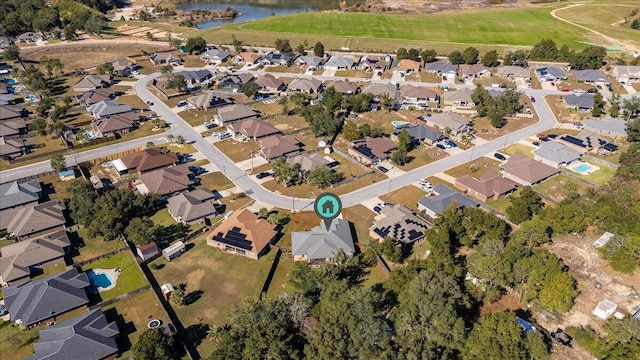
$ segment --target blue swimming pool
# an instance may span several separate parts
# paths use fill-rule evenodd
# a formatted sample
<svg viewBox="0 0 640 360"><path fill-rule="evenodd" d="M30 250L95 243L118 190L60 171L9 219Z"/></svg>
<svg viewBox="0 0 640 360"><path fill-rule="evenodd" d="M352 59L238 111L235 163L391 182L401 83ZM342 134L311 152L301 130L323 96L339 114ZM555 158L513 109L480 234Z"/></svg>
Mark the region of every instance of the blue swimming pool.
<svg viewBox="0 0 640 360"><path fill-rule="evenodd" d="M34 101L32 100L36 99L36 96L31 94L29 95L28 95L24 98L29 101Z"/></svg>
<svg viewBox="0 0 640 360"><path fill-rule="evenodd" d="M409 124L409 122L403 121L391 121L392 125L396 128L401 128Z"/></svg>
<svg viewBox="0 0 640 360"><path fill-rule="evenodd" d="M113 284L113 280L109 274L101 272L97 272L93 270L88 270L87 275L89 279L90 285L90 289L95 293L103 289L110 288Z"/></svg>
<svg viewBox="0 0 640 360"><path fill-rule="evenodd" d="M6 80L6 84L11 85L12 85L17 83L17 80L13 78L9 78Z"/></svg>
<svg viewBox="0 0 640 360"><path fill-rule="evenodd" d="M578 162L573 163L567 167L569 168L569 169L575 172L586 176L591 174L596 171L600 170L600 166L590 164L590 163L580 161Z"/></svg>

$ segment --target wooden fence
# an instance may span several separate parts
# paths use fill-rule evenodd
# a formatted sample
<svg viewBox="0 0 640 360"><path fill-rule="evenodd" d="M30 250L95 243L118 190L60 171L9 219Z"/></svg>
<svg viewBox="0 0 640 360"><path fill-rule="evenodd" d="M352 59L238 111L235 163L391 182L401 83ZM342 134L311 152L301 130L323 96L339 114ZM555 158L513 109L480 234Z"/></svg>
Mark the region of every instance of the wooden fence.
<svg viewBox="0 0 640 360"><path fill-rule="evenodd" d="M111 137L93 139L93 140L77 144L71 144L70 143L69 148L74 149L79 149L109 142L117 140L115 136L109 136Z"/></svg>
<svg viewBox="0 0 640 360"><path fill-rule="evenodd" d="M589 154L583 154L582 157L594 162L596 162L603 165L608 166L617 170L619 167L619 165L617 164L612 163L600 158L593 156Z"/></svg>
<svg viewBox="0 0 640 360"><path fill-rule="evenodd" d="M129 246L126 246L121 248L99 256L70 265L71 266L67 268L76 267L81 267L87 264L89 264L97 261L102 259L109 258L114 255L121 253L127 250L129 250ZM112 240L115 241L119 241L117 240Z"/></svg>
<svg viewBox="0 0 640 360"><path fill-rule="evenodd" d="M151 289L151 285L147 283L147 285L116 297L99 303L89 307L89 311L100 307L104 307L138 294L143 292L149 289Z"/></svg>
<svg viewBox="0 0 640 360"><path fill-rule="evenodd" d="M561 174L575 180L593 188L596 190L598 190L600 186L594 183L590 182L571 173L571 171L563 168Z"/></svg>

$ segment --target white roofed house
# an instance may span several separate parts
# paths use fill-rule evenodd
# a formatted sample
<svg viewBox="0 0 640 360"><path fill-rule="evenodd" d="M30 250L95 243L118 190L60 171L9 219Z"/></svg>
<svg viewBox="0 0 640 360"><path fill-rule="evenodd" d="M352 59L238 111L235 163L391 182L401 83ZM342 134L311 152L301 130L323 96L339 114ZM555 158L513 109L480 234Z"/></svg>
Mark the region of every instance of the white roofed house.
<svg viewBox="0 0 640 360"><path fill-rule="evenodd" d="M475 64L470 65L466 64L462 64L459 68L461 76L468 79L479 78L489 77L492 75L491 70L487 67L483 65Z"/></svg>
<svg viewBox="0 0 640 360"><path fill-rule="evenodd" d="M640 65L636 66L618 65L613 68L613 74L617 79L621 83L629 85L633 82L640 81Z"/></svg>
<svg viewBox="0 0 640 360"><path fill-rule="evenodd" d="M604 118L588 120L583 121L583 128L597 134L613 137L627 137L627 122L621 119L608 117L610 118Z"/></svg>
<svg viewBox="0 0 640 360"><path fill-rule="evenodd" d="M217 49L211 49L199 55L201 59L209 64L219 64L224 62L230 58L230 53L223 50Z"/></svg>
<svg viewBox="0 0 640 360"><path fill-rule="evenodd" d="M402 108L414 107L420 109L424 109L432 107L438 108L439 103L438 102L439 98L436 92L430 89L423 87L417 87L410 85L404 85L400 87L400 99Z"/></svg>

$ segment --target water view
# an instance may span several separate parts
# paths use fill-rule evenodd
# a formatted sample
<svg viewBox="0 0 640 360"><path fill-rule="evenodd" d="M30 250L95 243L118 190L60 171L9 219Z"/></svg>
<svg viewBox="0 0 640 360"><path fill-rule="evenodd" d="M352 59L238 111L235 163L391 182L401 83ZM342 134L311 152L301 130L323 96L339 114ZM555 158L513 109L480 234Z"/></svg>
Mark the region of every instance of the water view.
<svg viewBox="0 0 640 360"><path fill-rule="evenodd" d="M255 20L275 15L282 15L312 11L316 11L318 8L314 1L292 0L273 0L269 1L259 0L241 0L235 1L213 0L192 0L179 5L178 9L185 11L196 10L223 10L230 6L242 14L235 19L221 20L215 20L202 23L197 26L200 29L210 28L236 22L243 22Z"/></svg>

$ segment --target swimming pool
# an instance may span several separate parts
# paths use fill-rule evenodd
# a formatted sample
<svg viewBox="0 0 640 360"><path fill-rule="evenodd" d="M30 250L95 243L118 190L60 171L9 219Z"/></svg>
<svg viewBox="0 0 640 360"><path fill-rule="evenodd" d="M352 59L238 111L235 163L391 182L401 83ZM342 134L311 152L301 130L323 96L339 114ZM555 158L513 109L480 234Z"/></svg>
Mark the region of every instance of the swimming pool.
<svg viewBox="0 0 640 360"><path fill-rule="evenodd" d="M569 169L575 172L586 176L591 174L596 171L600 170L600 167L586 162L581 161L577 161L568 166Z"/></svg>
<svg viewBox="0 0 640 360"><path fill-rule="evenodd" d="M12 85L17 83L17 80L13 78L9 78L6 80L6 84L11 85Z"/></svg>
<svg viewBox="0 0 640 360"><path fill-rule="evenodd" d="M29 101L34 101L32 100L36 99L36 96L31 94L29 95L28 95L24 98Z"/></svg>
<svg viewBox="0 0 640 360"><path fill-rule="evenodd" d="M411 123L404 121L391 121L392 125L396 128L401 128Z"/></svg>
<svg viewBox="0 0 640 360"><path fill-rule="evenodd" d="M86 272L89 279L90 285L90 290L95 293L106 290L111 289L114 285L115 281L113 279L109 274L98 269L91 269Z"/></svg>

